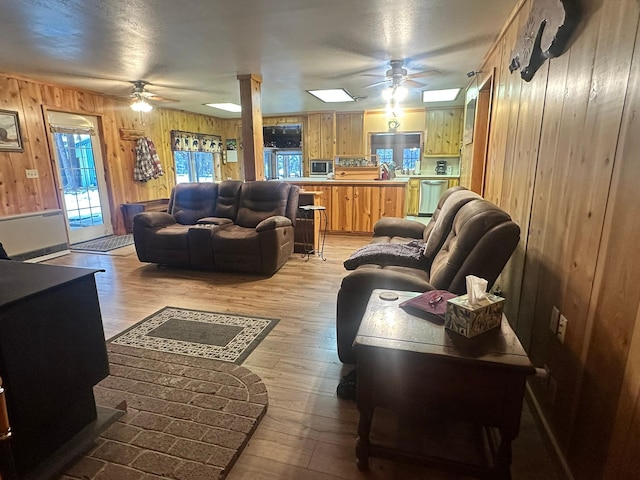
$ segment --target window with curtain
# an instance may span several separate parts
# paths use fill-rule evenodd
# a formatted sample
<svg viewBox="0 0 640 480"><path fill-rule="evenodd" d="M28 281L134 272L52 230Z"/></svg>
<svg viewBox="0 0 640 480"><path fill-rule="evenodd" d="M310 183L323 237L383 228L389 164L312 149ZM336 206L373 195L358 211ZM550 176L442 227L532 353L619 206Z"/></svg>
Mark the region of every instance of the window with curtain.
<svg viewBox="0 0 640 480"><path fill-rule="evenodd" d="M193 182L214 182L215 178L214 159L216 154L220 155L222 151L222 143L221 136L172 130L171 133L171 139L176 177L176 183Z"/></svg>

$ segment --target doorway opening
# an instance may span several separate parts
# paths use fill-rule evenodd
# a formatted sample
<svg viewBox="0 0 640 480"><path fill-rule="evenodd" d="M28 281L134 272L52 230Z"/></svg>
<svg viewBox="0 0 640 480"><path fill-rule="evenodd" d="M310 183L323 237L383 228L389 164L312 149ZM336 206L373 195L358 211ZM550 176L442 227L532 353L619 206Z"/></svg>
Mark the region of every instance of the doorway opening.
<svg viewBox="0 0 640 480"><path fill-rule="evenodd" d="M484 195L486 184L486 174L488 158L489 129L491 113L491 102L492 96L494 75L491 73L478 88L473 132L474 130L474 135L472 147L470 189L480 195Z"/></svg>
<svg viewBox="0 0 640 480"><path fill-rule="evenodd" d="M99 130L97 117L60 112L48 111L47 116L51 134L51 143L55 161L59 195L65 216L70 245L113 234L103 163Z"/></svg>

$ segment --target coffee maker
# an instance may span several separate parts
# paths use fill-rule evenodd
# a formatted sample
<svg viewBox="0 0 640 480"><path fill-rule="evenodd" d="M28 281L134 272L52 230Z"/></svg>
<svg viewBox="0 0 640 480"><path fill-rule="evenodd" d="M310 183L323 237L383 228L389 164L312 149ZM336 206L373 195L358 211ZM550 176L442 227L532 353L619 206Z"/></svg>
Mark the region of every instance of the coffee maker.
<svg viewBox="0 0 640 480"><path fill-rule="evenodd" d="M439 175L445 175L447 172L447 161L445 160L440 160L436 161L435 173Z"/></svg>

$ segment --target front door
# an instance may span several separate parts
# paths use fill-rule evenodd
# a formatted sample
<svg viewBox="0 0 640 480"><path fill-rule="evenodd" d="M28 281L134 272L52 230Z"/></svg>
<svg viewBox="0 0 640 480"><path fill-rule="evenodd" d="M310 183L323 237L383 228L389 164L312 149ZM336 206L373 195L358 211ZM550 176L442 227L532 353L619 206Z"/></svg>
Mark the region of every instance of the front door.
<svg viewBox="0 0 640 480"><path fill-rule="evenodd" d="M50 125L60 194L66 218L69 241L73 244L113 234L102 158L97 117L59 112L47 112Z"/></svg>

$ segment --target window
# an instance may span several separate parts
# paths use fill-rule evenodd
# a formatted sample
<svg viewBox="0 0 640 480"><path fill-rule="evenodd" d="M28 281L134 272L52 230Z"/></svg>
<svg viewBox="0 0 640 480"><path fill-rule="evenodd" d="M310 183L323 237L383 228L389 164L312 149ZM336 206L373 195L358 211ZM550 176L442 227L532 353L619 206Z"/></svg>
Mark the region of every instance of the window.
<svg viewBox="0 0 640 480"><path fill-rule="evenodd" d="M420 148L403 148L403 158L401 168L412 170L414 170L416 166L416 162L420 159Z"/></svg>
<svg viewBox="0 0 640 480"><path fill-rule="evenodd" d="M213 153L209 152L174 151L174 155L176 178L176 183L193 182L214 182L214 162Z"/></svg>
<svg viewBox="0 0 640 480"><path fill-rule="evenodd" d="M302 160L302 152L299 150L264 150L264 170L266 179L278 179L294 177L302 177L303 173Z"/></svg>
<svg viewBox="0 0 640 480"><path fill-rule="evenodd" d="M407 133L372 133L370 139L372 154L377 154L380 162L389 164L393 162L398 169L414 169L421 156L421 134L418 132L409 132Z"/></svg>
<svg viewBox="0 0 640 480"><path fill-rule="evenodd" d="M385 163L391 163L393 160L393 149L391 148L377 148L374 153L378 155L378 159L380 163L380 164Z"/></svg>

